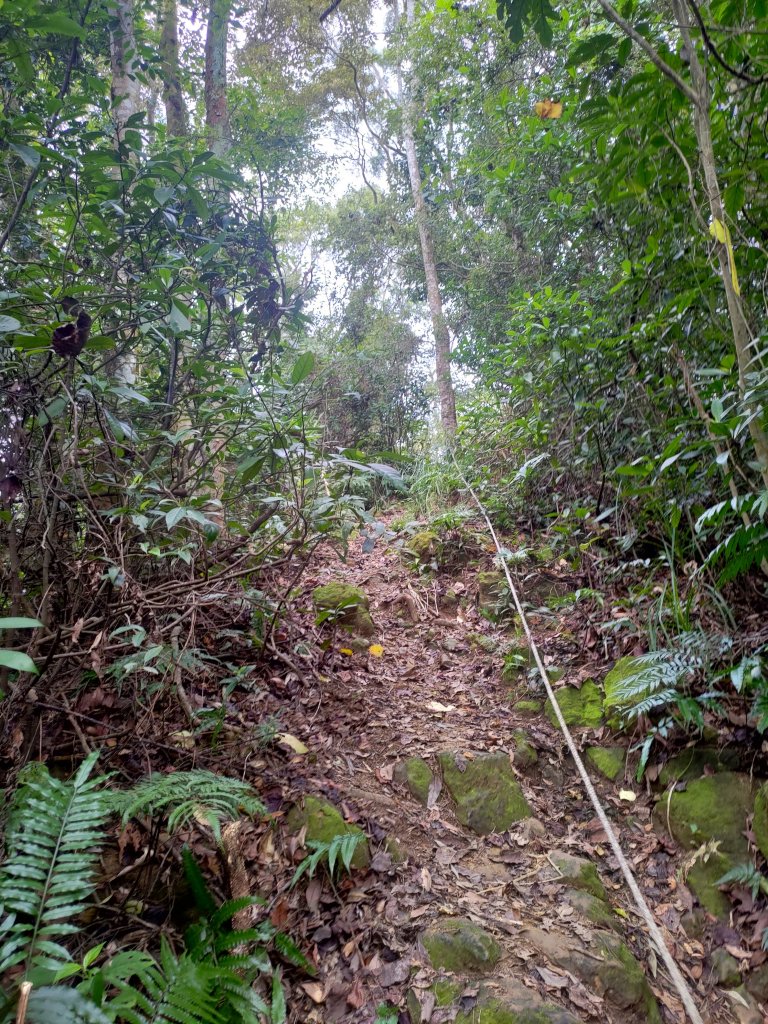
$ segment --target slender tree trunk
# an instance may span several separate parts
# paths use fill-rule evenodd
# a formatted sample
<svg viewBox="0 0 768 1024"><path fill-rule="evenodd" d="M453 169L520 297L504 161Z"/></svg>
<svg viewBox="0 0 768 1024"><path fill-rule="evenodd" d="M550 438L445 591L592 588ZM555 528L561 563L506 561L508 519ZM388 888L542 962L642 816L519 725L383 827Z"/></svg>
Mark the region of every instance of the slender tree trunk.
<svg viewBox="0 0 768 1024"><path fill-rule="evenodd" d="M411 92L401 90L403 145L406 153L409 177L424 268L428 303L432 322L434 339L437 387L440 404L442 426L449 438L455 434L457 427L456 405L450 365L450 335L443 308L433 240L428 213L424 197L415 141L413 104ZM406 0L406 18L409 24L414 21L414 0Z"/></svg>
<svg viewBox="0 0 768 1024"><path fill-rule="evenodd" d="M597 0L608 17L647 54L658 69L670 80L691 103L699 158L712 224L725 230L726 221L718 177L711 128L711 99L706 70L690 32L692 15L689 11L685 0L672 0L672 7L682 42L689 56L691 81L690 85L664 60L663 56L620 15L609 0ZM739 393L743 399L747 386L747 377L752 359L752 339L739 292L735 283L734 265L735 255L729 242L716 238L715 243L720 274L724 288L739 376ZM768 438L761 422L763 409L753 404L749 421L749 430L763 484L768 488Z"/></svg>
<svg viewBox="0 0 768 1024"><path fill-rule="evenodd" d="M673 8L683 42L689 53L691 80L696 97L693 107L693 117L705 187L712 222L725 226L726 222L718 176L711 130L711 100L706 71L690 33L688 12L683 0L673 0ZM725 291L739 375L739 391L742 398L745 394L752 356L752 339L740 295L736 287L734 266L735 254L731 245L716 239L715 243L720 271ZM768 440L761 423L762 408L752 408L749 423L749 429L764 485L768 488Z"/></svg>
<svg viewBox="0 0 768 1024"><path fill-rule="evenodd" d="M205 47L205 79L204 83L206 118L209 147L218 156L222 156L228 151L231 141L227 95L227 46L229 22L232 4L232 0L210 0Z"/></svg>
<svg viewBox="0 0 768 1024"><path fill-rule="evenodd" d="M118 140L122 140L125 125L129 118L140 110L140 86L136 73L137 49L134 26L134 0L111 0L108 9L111 20L110 35L111 65L111 91L117 128Z"/></svg>
<svg viewBox="0 0 768 1024"><path fill-rule="evenodd" d="M178 16L176 0L162 0L161 17L160 53L162 65L163 87L163 99L165 106L167 134L169 138L187 137L188 131L188 118L181 85L178 33Z"/></svg>

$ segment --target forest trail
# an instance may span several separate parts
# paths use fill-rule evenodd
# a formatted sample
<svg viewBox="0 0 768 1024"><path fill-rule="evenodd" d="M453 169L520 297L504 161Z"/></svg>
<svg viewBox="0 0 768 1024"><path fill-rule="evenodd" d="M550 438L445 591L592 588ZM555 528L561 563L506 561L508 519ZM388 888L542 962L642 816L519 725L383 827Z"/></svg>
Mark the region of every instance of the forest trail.
<svg viewBox="0 0 768 1024"><path fill-rule="evenodd" d="M630 897L559 732L546 717L541 685L530 672L503 667L523 660L510 612L493 622L478 608L478 580L487 585L494 558L478 526L473 549L460 551L454 565L438 573L414 571L397 542L353 537L345 563L329 548L321 552L301 586L309 614L313 589L333 581L359 586L369 598L375 632L355 654L343 629L321 625L318 632L329 640L324 661L285 702L285 691L274 695L282 726L309 748L274 770L285 808L303 794L327 799L370 836L370 872L356 871L330 891L317 880L283 898L281 915L297 919L305 947L313 949L319 978L297 987L288 1003L295 1021L368 1022L386 1005L399 1010L387 1020L420 1024L457 1020L499 1024L521 1021L659 1021L685 1020L682 1006L652 955ZM680 921L692 907L686 888L676 886L674 864L651 824L651 801L630 777L608 781L593 773L598 791L672 951L711 1020L737 1020L710 983L702 945L685 934ZM555 559L517 570L537 641L554 676L576 686L606 670L596 646L571 608L555 612L542 608L544 595L572 592L585 583ZM273 852L256 857L262 890L273 891L281 856ZM519 785L530 809L508 823L510 794ZM587 744L601 742L600 722L592 730L574 730ZM283 828L284 853L295 851L297 839Z"/></svg>

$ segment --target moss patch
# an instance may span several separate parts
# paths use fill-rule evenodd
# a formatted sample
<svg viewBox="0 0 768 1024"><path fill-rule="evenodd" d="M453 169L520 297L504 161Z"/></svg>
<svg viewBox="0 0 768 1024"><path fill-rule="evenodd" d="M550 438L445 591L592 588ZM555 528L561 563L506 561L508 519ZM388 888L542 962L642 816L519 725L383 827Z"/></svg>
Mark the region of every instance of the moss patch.
<svg viewBox="0 0 768 1024"><path fill-rule="evenodd" d="M514 762L517 767L525 769L534 765L538 762L538 756L537 751L528 734L522 729L518 729L513 732L512 736L514 743Z"/></svg>
<svg viewBox="0 0 768 1024"><path fill-rule="evenodd" d="M661 787L666 788L672 783L700 778L708 768L717 771L724 769L724 765L717 749L709 747L691 747L668 759L660 771L658 782Z"/></svg>
<svg viewBox="0 0 768 1024"><path fill-rule="evenodd" d="M313 601L318 613L334 613L334 619L348 631L367 637L375 634L375 627L369 612L369 599L361 589L342 582L332 582L316 588L313 592Z"/></svg>
<svg viewBox="0 0 768 1024"><path fill-rule="evenodd" d="M422 934L421 940L433 967L457 973L475 972L492 968L501 957L501 948L493 937L481 927L464 918L448 918L433 925Z"/></svg>
<svg viewBox="0 0 768 1024"><path fill-rule="evenodd" d="M303 806L296 804L286 817L286 825L290 833L297 833L306 827L306 840L327 843L337 836L353 834L365 837L365 833L357 826L345 822L341 814L335 806L329 802L313 796L304 797ZM367 839L356 847L352 860L352 866L356 868L367 867L371 859Z"/></svg>
<svg viewBox="0 0 768 1024"><path fill-rule="evenodd" d="M598 899L603 900L607 899L606 891L594 864L590 861L559 850L550 852L550 860L559 871L562 877L572 888L582 890L590 893Z"/></svg>
<svg viewBox="0 0 768 1024"><path fill-rule="evenodd" d="M436 532L429 530L423 530L409 538L405 545L405 550L420 564L426 565L439 561L442 549L442 544L439 536Z"/></svg>
<svg viewBox="0 0 768 1024"><path fill-rule="evenodd" d="M541 711L543 706L541 701L530 699L523 699L513 703L513 709L523 715L532 716L539 714Z"/></svg>
<svg viewBox="0 0 768 1024"><path fill-rule="evenodd" d="M463 771L458 767L453 753L445 752L438 755L445 784L456 805L456 816L461 823L481 835L504 831L517 821L530 816L532 812L514 775L508 756L503 753L484 754L462 765Z"/></svg>
<svg viewBox="0 0 768 1024"><path fill-rule="evenodd" d="M754 803L753 826L753 830L755 837L756 845L764 857L768 858L768 783L764 783L757 792Z"/></svg>
<svg viewBox="0 0 768 1024"><path fill-rule="evenodd" d="M587 748L586 755L587 762L606 778L613 781L623 773L627 751L621 747L605 747L595 746Z"/></svg>
<svg viewBox="0 0 768 1024"><path fill-rule="evenodd" d="M562 713L567 725L594 729L599 728L603 721L603 704L601 692L593 681L587 680L580 689L575 687L567 686L556 691L556 697ZM553 705L548 698L545 709L547 716L555 728L559 725Z"/></svg>
<svg viewBox="0 0 768 1024"><path fill-rule="evenodd" d="M655 827L660 831L669 831L681 846L688 850L694 850L712 840L719 842L718 852L709 856L708 860L697 859L688 872L686 882L704 907L718 917L728 913L729 902L716 884L717 880L730 869L748 859L748 844L744 834L747 816L752 812L754 784L748 775L730 772L723 772L689 782L686 791L667 792L656 805L653 815Z"/></svg>
<svg viewBox="0 0 768 1024"><path fill-rule="evenodd" d="M572 888L566 894L567 903L571 906L587 920L600 927L609 927L618 931L621 927L619 918L605 901L596 897L589 892Z"/></svg>
<svg viewBox="0 0 768 1024"><path fill-rule="evenodd" d="M428 800L429 789L433 779L433 773L426 761L420 758L412 757L396 765L393 775L395 781L406 786L413 796L426 807Z"/></svg>
<svg viewBox="0 0 768 1024"><path fill-rule="evenodd" d="M501 1000L491 999L477 1006L469 1013L459 1012L455 1019L455 1024L578 1024L577 1018L563 1009L552 1004L545 1004L537 1007L518 1010L507 1006Z"/></svg>

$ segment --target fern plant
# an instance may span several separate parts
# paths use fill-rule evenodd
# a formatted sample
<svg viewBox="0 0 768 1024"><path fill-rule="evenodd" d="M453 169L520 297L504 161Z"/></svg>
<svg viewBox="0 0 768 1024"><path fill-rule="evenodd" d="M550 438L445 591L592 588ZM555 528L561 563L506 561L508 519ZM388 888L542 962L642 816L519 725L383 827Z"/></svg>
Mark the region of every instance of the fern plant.
<svg viewBox="0 0 768 1024"><path fill-rule="evenodd" d="M70 783L54 779L39 765L22 776L7 822L5 859L0 878L0 974L21 963L27 973L33 966L55 970L70 959L70 954L59 940L80 930L73 922L85 909L93 891L100 846L104 838L104 825L108 814L102 777L90 778L98 755L88 756Z"/></svg>
<svg viewBox="0 0 768 1024"><path fill-rule="evenodd" d="M156 773L125 792L113 792L110 797L110 806L121 815L123 824L136 815L168 815L168 829L174 831L187 826L193 819L210 826L218 843L221 843L221 821L235 819L239 814L256 815L264 813L264 806L247 783L203 770L188 772Z"/></svg>
<svg viewBox="0 0 768 1024"><path fill-rule="evenodd" d="M106 775L92 777L98 754L91 754L69 782L52 778L43 765L30 765L23 769L7 816L5 861L0 873L0 973L22 965L24 977L35 983L26 1017L33 1024L101 1024L105 1021L129 1024L258 1024L266 1012L276 1020L280 1018L253 989L253 982L261 973L273 973L273 1003L285 1003L265 948L271 940L281 957L308 969L309 965L288 936L278 934L268 922L247 930L233 930L231 920L239 912L259 901L248 897L217 908L191 855L185 853L185 865L203 915L200 923L188 932L185 951L178 956L164 940L157 959L146 953L123 951L104 965L95 967L102 947L93 948L79 965L74 963L64 940L80 931L74 922L87 907L94 888L99 851L110 815L120 811L124 819L140 813L166 817L171 831L195 819L208 824L219 838L222 822L243 811L257 814L263 807L247 784L201 771L155 776L120 794L108 789ZM7 1022L15 1017L15 995L0 995L0 1021ZM77 977L83 978L76 990L66 986Z"/></svg>
<svg viewBox="0 0 768 1024"><path fill-rule="evenodd" d="M718 583L724 583L748 572L755 567L768 568L768 490L736 497L729 501L721 502L707 509L698 519L695 525L696 533L712 532L738 517L745 517L743 521L739 521L716 545L699 568L700 573L717 566L721 566Z"/></svg>
<svg viewBox="0 0 768 1024"><path fill-rule="evenodd" d="M355 852L358 846L365 841L365 836L357 833L347 833L334 836L329 842L308 840L306 844L313 852L298 865L291 882L291 887L295 886L304 873L308 873L311 879L321 863L325 863L332 879L339 859L346 871L350 873Z"/></svg>

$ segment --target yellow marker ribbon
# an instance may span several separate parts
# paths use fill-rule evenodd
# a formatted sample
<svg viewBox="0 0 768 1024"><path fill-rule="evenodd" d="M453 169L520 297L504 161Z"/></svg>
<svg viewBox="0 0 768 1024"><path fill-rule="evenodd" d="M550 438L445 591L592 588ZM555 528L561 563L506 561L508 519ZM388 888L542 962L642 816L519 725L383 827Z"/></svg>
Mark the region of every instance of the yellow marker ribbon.
<svg viewBox="0 0 768 1024"><path fill-rule="evenodd" d="M733 246L730 231L727 225L717 218L713 218L710 224L709 229L710 235L718 242L725 245L727 249L732 282L736 294L740 296L740 288L738 280Z"/></svg>

